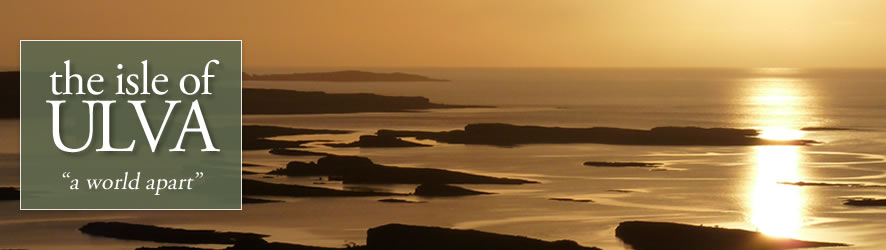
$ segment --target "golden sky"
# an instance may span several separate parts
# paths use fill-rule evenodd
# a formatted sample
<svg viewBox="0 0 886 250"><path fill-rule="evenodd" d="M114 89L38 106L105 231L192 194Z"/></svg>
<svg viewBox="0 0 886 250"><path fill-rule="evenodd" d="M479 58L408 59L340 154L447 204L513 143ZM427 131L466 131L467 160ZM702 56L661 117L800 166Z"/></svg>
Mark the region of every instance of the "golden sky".
<svg viewBox="0 0 886 250"><path fill-rule="evenodd" d="M314 1L144 1L82 1L20 1L4 3L0 15L4 39L0 45L0 66L17 67L19 39L235 39L244 41L244 63L246 68L275 67L408 67L419 66L472 67L886 67L886 1L788 0L614 0L610 1L580 0L456 0L434 1L398 0L318 0Z"/></svg>

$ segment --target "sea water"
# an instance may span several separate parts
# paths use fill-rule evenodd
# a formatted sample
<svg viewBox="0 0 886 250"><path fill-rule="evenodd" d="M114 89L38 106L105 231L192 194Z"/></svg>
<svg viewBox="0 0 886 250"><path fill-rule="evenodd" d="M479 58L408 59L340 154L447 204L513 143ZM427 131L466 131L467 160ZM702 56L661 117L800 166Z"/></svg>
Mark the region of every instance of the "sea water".
<svg viewBox="0 0 886 250"><path fill-rule="evenodd" d="M435 147L407 148L330 148L316 142L311 150L346 155L360 155L386 165L448 169L479 174L535 180L540 184L510 185L461 185L468 188L497 194L455 198L413 198L426 203L381 203L378 197L340 198L267 198L287 201L282 203L246 204L243 211L19 211L16 202L0 202L0 248L48 248L69 247L118 249L142 246L173 245L92 237L80 233L75 229L91 221L122 221L185 228L252 232L272 235L267 240L336 247L352 242L364 244L366 229L390 223L398 223L471 229L551 240L572 239L583 245L612 249L627 249L613 234L619 222L631 220L662 221L745 229L782 237L853 244L846 249L879 249L886 245L882 229L886 219L886 208L849 207L842 204L849 197L886 198L886 188L790 186L778 182L824 182L886 185L886 101L886 71L845 69L670 69L409 68L405 69L367 69L374 71L399 71L452 80L448 82L244 82L244 87L394 95L425 96L438 103L495 106L484 108L434 110L417 112L316 115L246 115L243 123L355 131L344 135L283 136L279 139L320 139L347 142L380 129L453 130L470 123L495 122L529 125L576 127L602 126L645 129L661 126L687 126L753 128L761 130L761 137L772 139L811 139L822 143L814 146L630 146L587 144L546 144L505 147L432 143ZM17 120L0 121L0 135L8 141L0 147L0 186L18 185ZM371 189L409 193L416 185L350 185L307 178L266 178L247 176L269 182L300 184L341 189ZM275 156L264 150L244 152L244 161L264 165L251 171L263 171L285 166L290 160L311 161L318 157ZM665 163L660 172L644 168L605 168L582 166L584 161L644 161ZM549 198L591 199L589 203L554 201ZM830 127L850 130L804 131L804 127ZM269 69L276 72L332 70L336 69Z"/></svg>

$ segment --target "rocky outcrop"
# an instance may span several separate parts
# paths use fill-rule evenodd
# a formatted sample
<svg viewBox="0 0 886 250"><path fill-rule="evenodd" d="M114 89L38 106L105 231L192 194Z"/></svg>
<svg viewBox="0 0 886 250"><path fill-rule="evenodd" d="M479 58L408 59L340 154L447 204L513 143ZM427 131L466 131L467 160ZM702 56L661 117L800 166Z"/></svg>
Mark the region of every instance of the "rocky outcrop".
<svg viewBox="0 0 886 250"><path fill-rule="evenodd" d="M369 229L367 233L367 249L378 250L443 250L466 249L501 250L589 250L598 248L582 246L573 241L566 240L552 241L546 241L518 236L500 234L470 230L466 230L397 224L389 224Z"/></svg>
<svg viewBox="0 0 886 250"><path fill-rule="evenodd" d="M293 176L327 176L334 180L340 180L346 183L400 184L419 184L432 183L455 184L516 184L535 183L532 181L484 176L438 169L424 168L411 168L388 166L376 164L367 158L355 156L333 156L324 157L315 162L308 163L295 161L289 163L286 168L282 168L271 171L270 174Z"/></svg>
<svg viewBox="0 0 886 250"><path fill-rule="evenodd" d="M684 224L660 222L628 221L620 223L616 230L616 236L635 250L709 250L713 249L724 250L756 250L760 249L767 250L804 248L846 246L845 244L807 241L770 237L758 232L745 231L745 230L698 226Z"/></svg>
<svg viewBox="0 0 886 250"><path fill-rule="evenodd" d="M366 135L360 136L358 141L347 143L336 143L324 144L332 147L351 147L374 148L397 147L428 147L432 145L427 145L413 142L405 141L399 138L390 136Z"/></svg>

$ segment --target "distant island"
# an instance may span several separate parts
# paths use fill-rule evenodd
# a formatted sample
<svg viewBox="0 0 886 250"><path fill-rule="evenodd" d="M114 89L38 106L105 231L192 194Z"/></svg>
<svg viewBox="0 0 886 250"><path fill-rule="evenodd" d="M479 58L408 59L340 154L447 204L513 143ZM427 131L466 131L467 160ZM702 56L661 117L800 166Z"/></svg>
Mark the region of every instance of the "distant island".
<svg viewBox="0 0 886 250"><path fill-rule="evenodd" d="M763 145L810 145L818 142L809 140L786 140L782 141L759 138L759 131L750 129L685 127L658 127L646 130L604 127L578 128L550 127L516 125L500 123L480 123L466 125L464 129L445 131L377 130L376 135L381 137L398 138L411 137L421 140L427 139L445 143L505 146L513 146L529 144L597 143L595 144L628 145L685 146L740 146Z"/></svg>
<svg viewBox="0 0 886 250"><path fill-rule="evenodd" d="M243 114L322 114L345 113L378 112L402 112L432 109L487 107L483 106L454 105L433 103L426 97L414 96L387 96L364 93L344 94L270 89L259 89L243 88Z"/></svg>
<svg viewBox="0 0 886 250"><path fill-rule="evenodd" d="M243 80L264 81L314 81L337 82L376 82L387 81L410 82L434 82L449 81L442 79L436 79L424 76L399 72L385 73L381 73L351 70L345 71L321 72L281 74L267 74L263 75L243 73Z"/></svg>

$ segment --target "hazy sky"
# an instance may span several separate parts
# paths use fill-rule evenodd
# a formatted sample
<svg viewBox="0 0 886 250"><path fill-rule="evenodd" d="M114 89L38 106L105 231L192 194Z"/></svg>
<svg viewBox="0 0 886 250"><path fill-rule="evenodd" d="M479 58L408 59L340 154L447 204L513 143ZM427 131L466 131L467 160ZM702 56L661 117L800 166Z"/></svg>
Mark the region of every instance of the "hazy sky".
<svg viewBox="0 0 886 250"><path fill-rule="evenodd" d="M244 63L246 68L269 67L336 66L393 67L415 66L550 67L886 67L886 1L788 0L680 0L604 1L582 0L424 1L319 0L307 1L87 1L90 6L77 1L24 1L6 2L0 13L3 37L0 47L0 66L18 66L18 39L235 39L244 41Z"/></svg>

